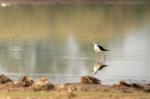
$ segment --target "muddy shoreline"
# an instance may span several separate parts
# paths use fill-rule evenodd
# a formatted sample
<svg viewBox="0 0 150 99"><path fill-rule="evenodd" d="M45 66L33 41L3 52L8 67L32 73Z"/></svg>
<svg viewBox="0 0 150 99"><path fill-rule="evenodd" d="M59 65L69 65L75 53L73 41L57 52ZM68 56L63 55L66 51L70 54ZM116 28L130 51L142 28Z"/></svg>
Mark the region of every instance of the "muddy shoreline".
<svg viewBox="0 0 150 99"><path fill-rule="evenodd" d="M47 79L49 78L44 77L38 78L34 80L30 77L26 76L22 76L21 78L17 80L13 80L7 76L2 74L0 76L0 89L1 95L0 93L0 98L5 99L61 99L59 98L68 99L100 99L101 96L101 99L141 99L141 98L145 99L149 99L150 95L150 82L149 84L129 83L124 82L126 81L121 81L117 84L111 85L102 85L100 80L92 76L83 76L80 78L80 82L74 83L54 84Z"/></svg>
<svg viewBox="0 0 150 99"><path fill-rule="evenodd" d="M9 77L6 75L1 74L0 77L0 91L5 91L3 90L12 91L21 91L22 89L24 90L41 91L48 91L52 90L61 91L63 90L71 92L72 91L90 91L101 90L101 88L113 88L111 89L115 88L119 88L119 89L123 87L124 89L124 87L128 89L133 89L142 91L146 92L150 92L150 83L146 84L134 83L128 83L124 81L121 81L117 83L119 84L107 85L102 85L100 80L92 76L83 76L80 78L80 82L74 83L55 84L54 84L47 79L49 78L44 77L38 78L34 80L30 77L26 76L22 76L21 78L17 80L13 80Z"/></svg>

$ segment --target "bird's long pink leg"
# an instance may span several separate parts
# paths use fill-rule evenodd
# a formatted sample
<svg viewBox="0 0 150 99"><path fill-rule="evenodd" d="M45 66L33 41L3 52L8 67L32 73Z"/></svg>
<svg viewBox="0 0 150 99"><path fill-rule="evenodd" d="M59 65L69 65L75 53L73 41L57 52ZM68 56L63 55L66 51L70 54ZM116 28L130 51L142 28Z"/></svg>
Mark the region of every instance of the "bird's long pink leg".
<svg viewBox="0 0 150 99"><path fill-rule="evenodd" d="M104 60L101 62L104 63L106 59L105 53L104 55L104 52L101 52L103 53Z"/></svg>
<svg viewBox="0 0 150 99"><path fill-rule="evenodd" d="M100 55L101 54L97 53L98 57L97 61L99 64L100 60Z"/></svg>

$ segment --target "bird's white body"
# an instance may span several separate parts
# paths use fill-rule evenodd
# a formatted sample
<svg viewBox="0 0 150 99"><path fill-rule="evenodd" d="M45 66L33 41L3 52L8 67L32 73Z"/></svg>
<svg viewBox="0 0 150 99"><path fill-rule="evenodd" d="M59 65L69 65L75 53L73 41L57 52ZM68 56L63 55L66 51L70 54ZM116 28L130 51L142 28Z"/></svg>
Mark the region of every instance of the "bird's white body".
<svg viewBox="0 0 150 99"><path fill-rule="evenodd" d="M96 53L100 53L101 51L96 43L95 45L94 43L94 49Z"/></svg>
<svg viewBox="0 0 150 99"><path fill-rule="evenodd" d="M102 62L105 62L105 56L104 51L110 51L106 49L99 45L95 42L93 43L94 45L94 49L96 53L97 53L99 57L98 56L98 60L100 63L100 58L102 52L104 59Z"/></svg>

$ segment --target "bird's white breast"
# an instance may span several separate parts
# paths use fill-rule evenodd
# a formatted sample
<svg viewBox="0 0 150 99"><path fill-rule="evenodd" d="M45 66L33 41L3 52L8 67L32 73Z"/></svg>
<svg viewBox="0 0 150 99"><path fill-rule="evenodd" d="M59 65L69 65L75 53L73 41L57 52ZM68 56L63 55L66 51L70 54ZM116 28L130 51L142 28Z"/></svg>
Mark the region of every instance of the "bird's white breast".
<svg viewBox="0 0 150 99"><path fill-rule="evenodd" d="M95 43L94 48L95 52L98 53L100 52L100 50L96 44Z"/></svg>

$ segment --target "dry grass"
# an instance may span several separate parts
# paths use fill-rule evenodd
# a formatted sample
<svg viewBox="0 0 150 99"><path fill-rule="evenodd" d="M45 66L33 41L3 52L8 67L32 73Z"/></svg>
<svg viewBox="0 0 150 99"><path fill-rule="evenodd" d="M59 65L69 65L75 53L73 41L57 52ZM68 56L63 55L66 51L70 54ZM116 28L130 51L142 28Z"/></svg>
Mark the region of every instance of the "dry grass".
<svg viewBox="0 0 150 99"><path fill-rule="evenodd" d="M30 91L26 91L24 92L1 92L0 97L0 99L149 99L150 95L149 93L140 92L130 93L111 91L107 92L109 91L101 91L103 92L95 91L82 91L70 92L64 91L58 92L58 91L42 92L36 92Z"/></svg>

